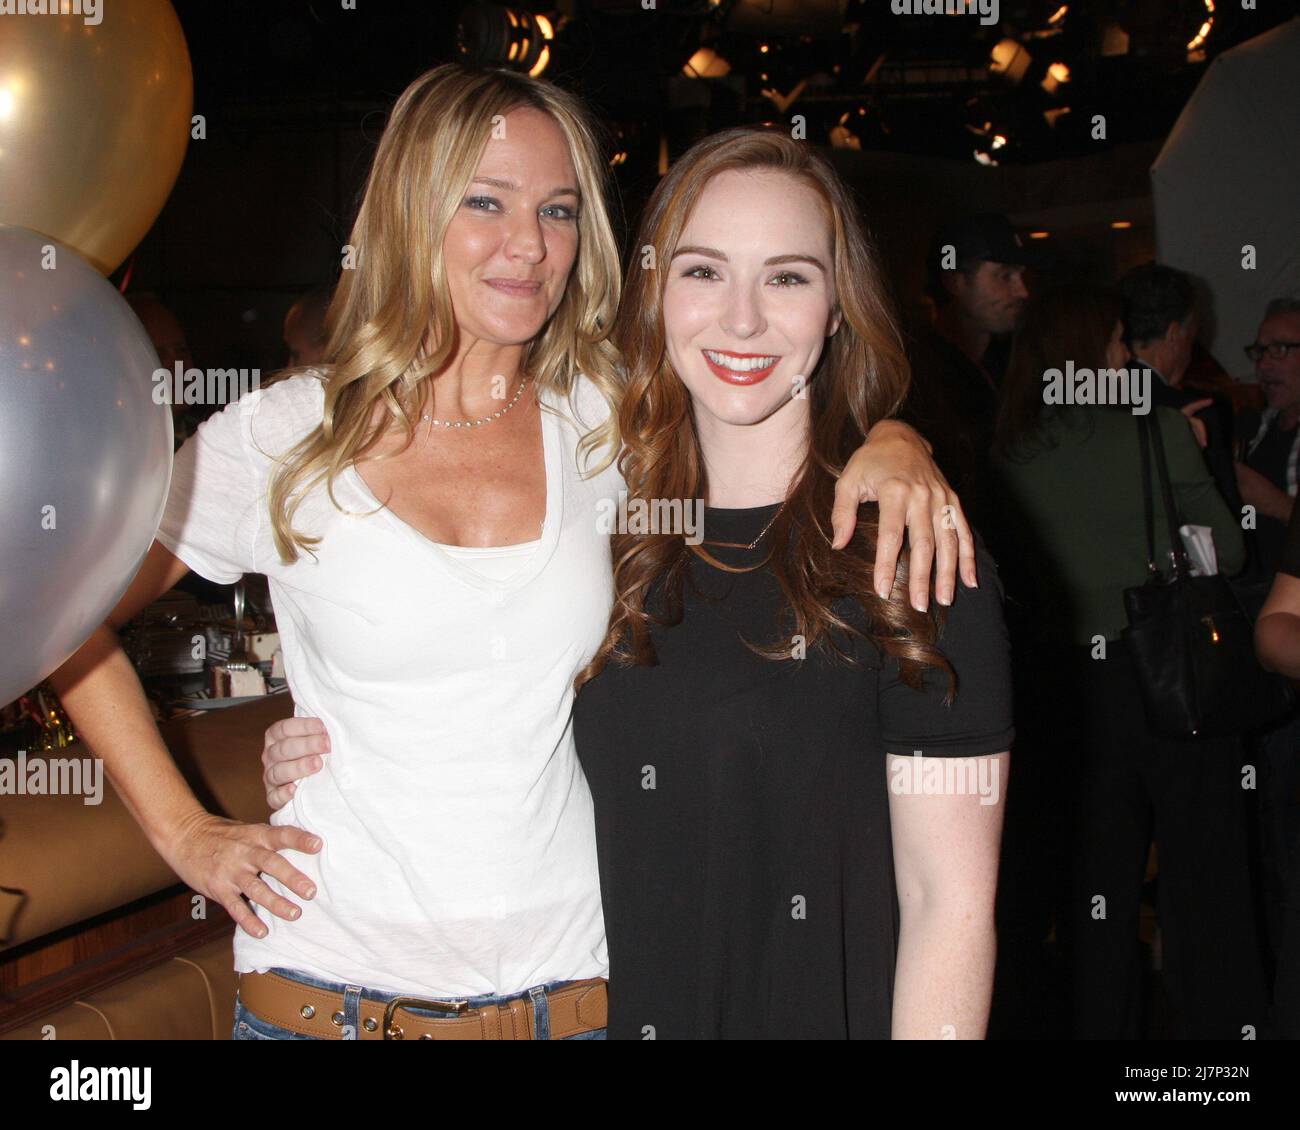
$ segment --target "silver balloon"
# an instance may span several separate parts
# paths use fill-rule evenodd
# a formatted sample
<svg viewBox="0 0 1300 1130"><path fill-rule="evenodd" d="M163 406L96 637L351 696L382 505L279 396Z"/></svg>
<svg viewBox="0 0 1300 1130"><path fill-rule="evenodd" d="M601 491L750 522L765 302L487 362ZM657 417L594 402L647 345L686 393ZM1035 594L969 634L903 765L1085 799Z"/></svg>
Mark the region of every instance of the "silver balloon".
<svg viewBox="0 0 1300 1130"><path fill-rule="evenodd" d="M0 704L12 701L58 668L109 614L138 570L158 528L170 483L173 433L169 405L153 402L153 375L159 364L151 342L126 302L96 270L71 250L27 229L0 224Z"/></svg>

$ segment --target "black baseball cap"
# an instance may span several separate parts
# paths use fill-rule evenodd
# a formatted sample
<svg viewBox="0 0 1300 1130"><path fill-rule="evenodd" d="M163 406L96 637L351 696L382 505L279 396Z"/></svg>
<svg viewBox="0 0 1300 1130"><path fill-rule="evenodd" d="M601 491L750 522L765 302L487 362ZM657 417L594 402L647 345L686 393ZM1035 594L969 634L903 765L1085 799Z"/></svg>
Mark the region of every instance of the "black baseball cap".
<svg viewBox="0 0 1300 1130"><path fill-rule="evenodd" d="M957 262L986 261L1018 266L1041 267L1048 265L1048 256L1025 246L1005 215L993 213L981 213L969 215L945 225L940 231L931 250L931 268L937 271L942 269L943 248L950 245L955 249Z"/></svg>

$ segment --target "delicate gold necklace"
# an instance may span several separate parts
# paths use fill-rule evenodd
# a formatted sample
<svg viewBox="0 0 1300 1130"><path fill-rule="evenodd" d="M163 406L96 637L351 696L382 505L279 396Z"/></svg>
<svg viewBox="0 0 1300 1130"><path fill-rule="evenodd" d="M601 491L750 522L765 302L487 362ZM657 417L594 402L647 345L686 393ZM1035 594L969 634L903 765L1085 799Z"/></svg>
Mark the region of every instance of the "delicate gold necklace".
<svg viewBox="0 0 1300 1130"><path fill-rule="evenodd" d="M523 393L525 387L529 384L530 378L526 378L521 383L513 398L506 406L491 415L472 420L454 421L443 421L433 418L430 413L424 413L421 418L435 425L450 428L475 428L492 422L504 415L513 407Z"/></svg>
<svg viewBox="0 0 1300 1130"><path fill-rule="evenodd" d="M749 550L753 550L772 527L777 519L786 507L788 500L782 502L775 513L759 534L747 545L741 546L735 543L709 542L709 544Z"/></svg>

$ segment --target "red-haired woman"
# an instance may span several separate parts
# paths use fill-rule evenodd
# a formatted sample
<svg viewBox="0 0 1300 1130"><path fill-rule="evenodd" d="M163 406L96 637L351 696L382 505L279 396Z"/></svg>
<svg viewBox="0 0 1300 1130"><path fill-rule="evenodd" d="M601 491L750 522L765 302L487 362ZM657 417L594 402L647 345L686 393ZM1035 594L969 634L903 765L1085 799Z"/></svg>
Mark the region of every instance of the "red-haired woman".
<svg viewBox="0 0 1300 1130"><path fill-rule="evenodd" d="M614 538L615 606L603 647L579 680L574 733L593 796L610 962L610 1038L983 1038L987 1020L995 952L993 909L1011 721L1008 650L996 568L986 555L980 561L981 588L960 590L942 620L910 608L901 582L883 599L870 585L878 534L874 507L864 506L848 549L832 550L829 524L836 474L873 421L891 414L906 390L908 372L878 266L841 181L816 151L779 133L739 128L700 141L675 164L649 201L636 246L656 249L658 271L629 271L615 336L629 370L620 421L629 501L704 498L703 546L670 531Z"/></svg>

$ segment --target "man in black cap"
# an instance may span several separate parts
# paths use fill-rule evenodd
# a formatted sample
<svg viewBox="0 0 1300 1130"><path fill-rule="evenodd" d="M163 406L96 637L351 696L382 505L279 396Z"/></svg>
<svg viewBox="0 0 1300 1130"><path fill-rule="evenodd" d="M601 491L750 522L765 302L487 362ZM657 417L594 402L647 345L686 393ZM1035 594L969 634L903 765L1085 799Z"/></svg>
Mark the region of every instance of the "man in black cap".
<svg viewBox="0 0 1300 1130"><path fill-rule="evenodd" d="M913 383L901 415L933 443L935 460L960 496L973 525L980 526L987 455L991 449L999 401L999 387L1006 363L1008 337L1018 326L1029 297L1024 278L1026 267L1040 264L1040 257L1024 247L1005 215L976 213L941 229L927 260L928 291L937 308L936 324L917 333L910 344Z"/></svg>

